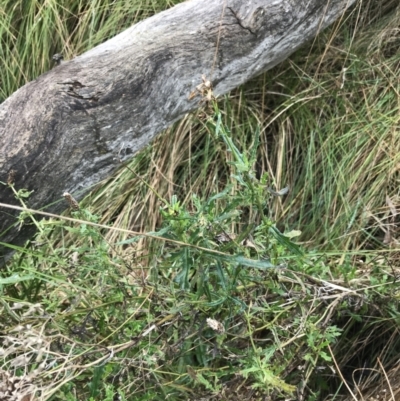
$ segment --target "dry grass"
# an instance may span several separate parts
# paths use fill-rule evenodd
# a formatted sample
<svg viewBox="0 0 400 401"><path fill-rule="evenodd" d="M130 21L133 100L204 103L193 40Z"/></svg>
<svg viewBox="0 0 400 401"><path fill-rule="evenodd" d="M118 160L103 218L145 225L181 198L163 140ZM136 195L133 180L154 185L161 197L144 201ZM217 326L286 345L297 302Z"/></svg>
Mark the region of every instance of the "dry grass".
<svg viewBox="0 0 400 401"><path fill-rule="evenodd" d="M393 1L388 1L379 6L372 2L357 9L339 25L321 35L314 41L311 49L302 49L289 60L218 101L225 117L225 121L237 143L246 148L251 147L253 133L259 126L262 134L257 167L259 174L267 171L278 189L290 185L291 195L271 205L270 216L286 229L299 228L303 233L302 239L311 247L328 250L348 250L374 248L397 241L393 212L400 200L398 189L400 144L397 139L399 130L399 57L396 51L399 41L399 9ZM114 177L102 183L86 202L94 207L103 217L104 222L114 221L115 225L143 230L152 230L160 224L159 204L156 193L167 199L176 193L181 201L189 202L191 192L205 196L211 192L220 190L230 180L229 153L221 149L204 124L201 114L188 116L161 135L131 163L129 169L122 167Z"/></svg>

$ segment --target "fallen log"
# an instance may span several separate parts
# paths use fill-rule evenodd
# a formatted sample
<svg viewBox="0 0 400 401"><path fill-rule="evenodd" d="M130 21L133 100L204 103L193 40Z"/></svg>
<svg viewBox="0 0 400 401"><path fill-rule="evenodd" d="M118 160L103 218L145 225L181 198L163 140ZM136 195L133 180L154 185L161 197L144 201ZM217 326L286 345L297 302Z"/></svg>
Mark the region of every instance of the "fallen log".
<svg viewBox="0 0 400 401"><path fill-rule="evenodd" d="M211 84L216 95L224 94L285 59L299 47L335 20L355 1L352 0L189 0L137 24L104 43L73 59L62 63L21 88L0 105L0 203L20 205L6 181L14 183L16 189L22 188L33 191L27 202L30 208L59 213L65 206L64 202L58 202L65 191L79 198L87 188L103 179L119 166L119 159L126 160L142 148L158 133L189 112L199 107L201 99L196 93L208 89ZM0 242L20 245L34 233L33 225L17 226L18 212L5 207L0 207ZM0 253L7 254L8 250L2 246Z"/></svg>

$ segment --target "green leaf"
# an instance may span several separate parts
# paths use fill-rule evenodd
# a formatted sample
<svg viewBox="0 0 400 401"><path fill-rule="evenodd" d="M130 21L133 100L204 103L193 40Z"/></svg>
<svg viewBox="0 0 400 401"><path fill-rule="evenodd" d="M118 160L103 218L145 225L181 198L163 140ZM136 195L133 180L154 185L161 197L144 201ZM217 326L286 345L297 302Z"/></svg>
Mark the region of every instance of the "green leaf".
<svg viewBox="0 0 400 401"><path fill-rule="evenodd" d="M283 235L288 238L290 239L300 236L302 232L299 230L291 230L291 231L286 233L286 231Z"/></svg>
<svg viewBox="0 0 400 401"><path fill-rule="evenodd" d="M10 284L14 284L23 281L25 281L34 279L34 276L32 275L19 276L18 273L7 278L0 278L0 285Z"/></svg>
<svg viewBox="0 0 400 401"><path fill-rule="evenodd" d="M258 260L250 259L240 255L232 257L234 258L231 259L235 261L235 262L245 266L252 267L260 269L272 268L277 267L269 261L267 260Z"/></svg>
<svg viewBox="0 0 400 401"><path fill-rule="evenodd" d="M237 255L227 256L211 254L214 258L230 263L243 265L244 266L251 267L259 269L264 269L277 267L273 264L268 260L256 260L247 258L241 255Z"/></svg>
<svg viewBox="0 0 400 401"><path fill-rule="evenodd" d="M269 226L269 232L278 242L279 243L285 247L293 253L300 256L303 256L303 252L299 246L295 244L285 235L280 232L275 226L271 226L270 228Z"/></svg>

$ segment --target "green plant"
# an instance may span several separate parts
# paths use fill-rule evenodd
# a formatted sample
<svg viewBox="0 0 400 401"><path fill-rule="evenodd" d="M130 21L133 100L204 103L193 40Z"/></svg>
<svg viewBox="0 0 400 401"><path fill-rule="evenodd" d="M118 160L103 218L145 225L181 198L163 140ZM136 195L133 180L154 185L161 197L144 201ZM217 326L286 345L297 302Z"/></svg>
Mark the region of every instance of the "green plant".
<svg viewBox="0 0 400 401"><path fill-rule="evenodd" d="M303 250L291 240L298 232L282 234L267 215L273 196L267 173L257 178L255 168L258 141L256 136L252 149L243 151L236 146L222 121L219 107L215 104L207 124L215 129L215 138L232 153L231 167L231 182L220 192L203 199L193 194L191 204L183 205L174 194L169 202L161 198L162 227L155 232L141 234L113 244L105 239L97 216L70 199L72 216L55 225L42 221L36 240L44 244L40 254L25 250L25 257L16 256L9 268L10 277L4 280L4 305L11 325L3 339L5 367L20 366L25 368L24 377L34 377L36 384L43 388L42 397L47 398L63 389L68 399L78 391L79 397L108 398L112 392L121 391L129 399L144 399L153 393L178 399L192 393L193 388L216 395L226 393L238 374L258 394L285 394L294 392L294 387L279 376L285 373L286 363L278 355L284 347L282 338L279 346L265 349L256 345L258 332L269 330L275 339L288 335L275 324L284 319L307 336L308 351L302 359L312 362L310 372L320 357L327 362L325 347L335 341L333 326L320 333L312 324L318 317L297 317L302 310L296 311L296 303L286 305L286 287L284 283L296 271L307 271L311 263ZM149 274L143 277L142 257L122 258L124 247L136 245L146 235L163 244L147 263ZM54 238L68 238L69 246L61 242L55 247L50 239ZM296 359L291 340L287 341L287 354ZM265 303L266 291L275 299L272 307ZM114 385L117 377L124 383L121 387ZM26 386L26 391L35 392L34 388ZM12 322L13 318L18 322L18 330ZM265 324L274 315L273 323ZM42 321L41 315L51 317ZM28 352L26 342L32 345ZM138 377L144 378L139 386Z"/></svg>

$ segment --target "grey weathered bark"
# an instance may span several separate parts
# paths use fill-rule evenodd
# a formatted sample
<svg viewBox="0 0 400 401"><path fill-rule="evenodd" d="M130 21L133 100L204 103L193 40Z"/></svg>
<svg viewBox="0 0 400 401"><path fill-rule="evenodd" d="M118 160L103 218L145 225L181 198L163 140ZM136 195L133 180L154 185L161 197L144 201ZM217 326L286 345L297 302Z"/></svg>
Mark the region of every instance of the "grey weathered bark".
<svg viewBox="0 0 400 401"><path fill-rule="evenodd" d="M339 17L356 0L189 0L137 24L108 41L74 59L61 64L18 90L0 106L0 181L6 182L10 170L16 170L15 187L34 191L29 200L30 208L42 208L60 199L64 191L74 194L104 178L118 166L117 155L127 158L145 146L155 135L188 112L199 106L199 96L189 100L189 95L200 82L202 74L212 81L215 94L223 94L285 59L297 48ZM20 244L33 233L28 225L18 232L15 228L4 231L16 221L17 213L9 209L0 208L0 241ZM0 203L18 204L9 187L1 185L0 192ZM45 208L49 211L56 212L65 207L64 202Z"/></svg>

